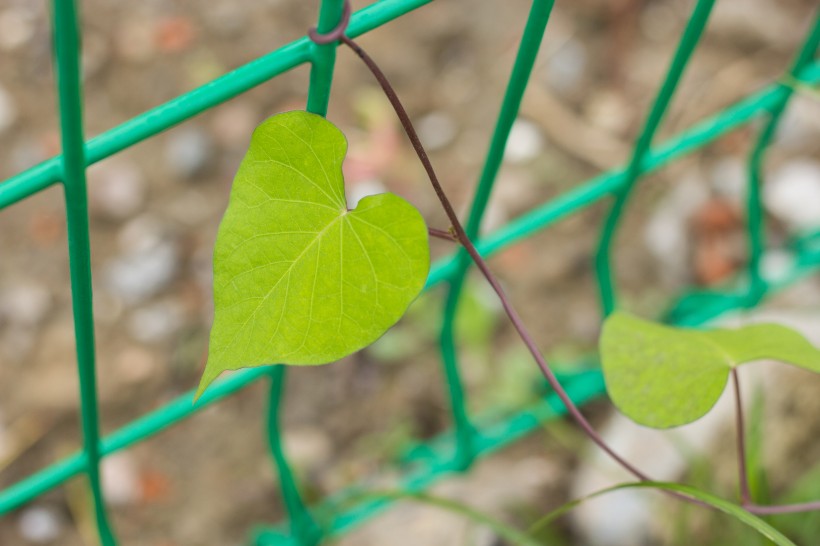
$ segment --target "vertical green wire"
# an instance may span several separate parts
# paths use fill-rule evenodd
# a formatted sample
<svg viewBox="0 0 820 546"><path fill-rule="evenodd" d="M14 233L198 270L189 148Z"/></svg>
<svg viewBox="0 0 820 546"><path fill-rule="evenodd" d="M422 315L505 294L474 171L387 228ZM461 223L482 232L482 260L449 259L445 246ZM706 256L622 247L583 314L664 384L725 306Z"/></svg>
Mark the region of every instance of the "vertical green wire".
<svg viewBox="0 0 820 546"><path fill-rule="evenodd" d="M313 51L307 107L309 112L325 116L327 112L336 56L337 43L321 45L312 44ZM334 29L339 22L343 11L344 4L343 0L321 0L317 29L318 33L327 33Z"/></svg>
<svg viewBox="0 0 820 546"><path fill-rule="evenodd" d="M90 246L85 169L86 165L82 116L82 94L81 85L79 20L74 0L54 0L54 40L57 58L57 76L62 146L63 150L62 170L65 193L72 301L80 391L81 415L83 434L83 452L95 510L98 535L103 546L114 546L116 541L109 522L101 489L99 465L101 459L97 394L95 371L95 348L90 255Z"/></svg>
<svg viewBox="0 0 820 546"><path fill-rule="evenodd" d="M465 227L468 237L474 240L478 236L480 226L503 156L509 134L518 112L544 33L555 0L534 0L526 24L483 168ZM457 309L470 261L468 254L462 248L458 255L457 269L450 282L443 313L443 323L440 338L440 347L454 421L456 440L455 464L461 469L467 468L475 457L475 449L473 443L475 431L467 413L464 389L459 371L455 338L455 321Z"/></svg>
<svg viewBox="0 0 820 546"><path fill-rule="evenodd" d="M764 219L761 196L761 188L763 180L762 171L766 152L774 136L782 116L793 94L793 88L783 85L778 100L769 111L769 116L750 154L748 162L749 184L747 199L747 225L749 245L749 258L748 271L750 283L745 305L754 306L766 292L766 283L762 276L761 263L765 242ZM801 69L812 61L820 43L820 11L804 43L787 74L796 78Z"/></svg>
<svg viewBox="0 0 820 546"><path fill-rule="evenodd" d="M286 367L281 365L271 367L270 378L270 400L268 418L268 443L279 472L280 489L289 514L291 534L299 546L314 546L320 543L323 534L321 529L309 513L302 500L282 444L280 409L286 376Z"/></svg>
<svg viewBox="0 0 820 546"><path fill-rule="evenodd" d="M652 143L653 138L671 101L683 72L689 61L693 52L701 37L714 4L716 0L698 0L679 43L670 67L645 124L636 142L626 173L624 182L616 192L615 201L605 221L595 259L596 271L603 312L606 317L616 308L616 298L611 269L611 246L625 205L635 184L642 173L642 163Z"/></svg>
<svg viewBox="0 0 820 546"><path fill-rule="evenodd" d="M322 537L321 529L310 514L302 499L281 441L280 409L287 371L285 366L278 365L272 369L268 419L268 434L269 444L279 475L281 493L289 514L292 537L301 546L313 546L319 543ZM336 55L337 43L322 45L312 44L312 54L310 80L307 104L307 111L323 116L327 113ZM317 27L318 33L326 33L334 29L341 19L344 5L343 0L321 0Z"/></svg>

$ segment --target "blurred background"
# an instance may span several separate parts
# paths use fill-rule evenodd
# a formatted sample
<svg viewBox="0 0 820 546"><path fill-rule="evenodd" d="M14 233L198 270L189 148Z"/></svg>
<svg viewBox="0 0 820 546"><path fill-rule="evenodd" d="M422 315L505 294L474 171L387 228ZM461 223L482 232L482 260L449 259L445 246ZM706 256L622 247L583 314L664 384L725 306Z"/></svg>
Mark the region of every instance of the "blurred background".
<svg viewBox="0 0 820 546"><path fill-rule="evenodd" d="M305 107L308 71L305 65L88 169L102 429L106 434L198 385L212 316L211 259L214 238L236 170L254 127L271 114ZM610 168L624 164L694 3L689 0L558 0L518 120L514 128L484 228L488 230ZM376 344L340 363L291 372L285 412L285 443L311 501L353 482L391 475L390 464L414 439L428 438L449 428L449 412L436 344L442 301L440 288L420 298L403 321ZM279 520L284 514L263 432L266 388L257 383L150 440L104 460L105 489L123 545L170 546L242 544L252 524ZM0 212L0 488L79 449L78 397L62 191L57 186ZM89 138L303 35L316 19L318 1L239 0L83 0L85 129ZM438 0L358 40L374 56L405 102L451 199L464 211L471 197L530 4L527 0L496 1ZM630 204L617 244L617 269L625 306L645 316L658 316L686 286L717 286L737 273L746 255L743 224L744 161L755 135L754 125L728 135L706 149L646 178ZM546 354L565 367L594 355L601 318L591 260L606 210L603 202L496 256L490 262ZM657 141L670 136L782 76L812 22L815 0L728 0L719 2ZM0 0L0 180L60 153L47 2L43 0ZM351 145L344 169L349 197L390 190L419 206L431 226L446 228L445 218L393 113L372 77L349 51L340 49L328 118L344 130ZM447 481L435 491L463 500L522 527L568 498L569 484L586 442L572 424L555 421L534 436L481 463L466 476ZM539 395L538 373L483 281L470 281L459 321L462 368L473 410L519 408ZM802 91L792 102L767 163L766 203L771 240L776 244L820 217L820 101ZM0 545L90 545L96 542L84 484L79 478L0 520ZM360 546L504 544L490 533L431 509L403 504L340 543ZM706 517L670 535L669 543L726 544L727 529ZM819 308L820 284L811 279L778 300L786 307ZM581 544L565 521L543 535L550 544ZM820 445L807 441L795 444L810 464ZM593 419L603 420L611 409L602 401L588 408ZM434 241L435 257L454 250L445 242ZM714 484L708 468L692 479Z"/></svg>

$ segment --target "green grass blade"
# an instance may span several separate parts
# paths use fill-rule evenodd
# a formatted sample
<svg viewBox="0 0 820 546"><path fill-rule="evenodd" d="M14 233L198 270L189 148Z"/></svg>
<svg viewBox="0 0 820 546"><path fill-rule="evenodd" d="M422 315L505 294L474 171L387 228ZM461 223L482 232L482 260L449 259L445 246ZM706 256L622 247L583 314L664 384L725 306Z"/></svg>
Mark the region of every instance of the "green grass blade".
<svg viewBox="0 0 820 546"><path fill-rule="evenodd" d="M763 536L779 546L796 546L796 544L766 522L737 505L710 494L688 486L679 484L662 482L636 482L616 485L569 502L552 511L534 523L528 531L527 535L533 535L560 516L570 511L587 500L615 491L627 489L656 489L680 493L699 501L734 518L753 529Z"/></svg>

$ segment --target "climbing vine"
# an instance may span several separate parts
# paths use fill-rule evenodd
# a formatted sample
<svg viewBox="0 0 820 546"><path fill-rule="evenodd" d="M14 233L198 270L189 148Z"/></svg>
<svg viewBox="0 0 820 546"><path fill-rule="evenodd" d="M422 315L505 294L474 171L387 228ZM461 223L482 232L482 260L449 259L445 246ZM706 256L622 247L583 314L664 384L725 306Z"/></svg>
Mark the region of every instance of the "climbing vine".
<svg viewBox="0 0 820 546"><path fill-rule="evenodd" d="M279 114L263 122L254 132L249 149L236 175L228 208L219 230L214 256L214 290L215 312L207 364L197 396L224 371L271 364L314 365L330 363L370 345L396 323L422 290L429 268L429 236L438 237L460 244L498 296L506 314L545 378L585 434L645 487L656 487L680 499L718 509L739 519L780 545L792 543L754 515L820 510L820 502L778 506L755 505L749 494L738 367L753 360L774 359L820 373L820 351L796 332L780 325L755 325L736 330L691 330L659 325L616 310L605 321L600 342L601 359L608 392L617 408L637 423L660 429L687 424L707 414L731 380L736 395L740 507L685 486L658 483L611 448L589 423L570 398L544 358L504 290L465 231L402 104L385 75L369 55L344 33L349 17L349 5L339 26L324 36L312 30L309 35L318 44L340 40L362 59L382 87L422 164L450 224L448 229L428 228L418 210L399 196L387 193L365 198L353 209L348 209L341 167L347 145L342 132L321 116L299 111Z"/></svg>

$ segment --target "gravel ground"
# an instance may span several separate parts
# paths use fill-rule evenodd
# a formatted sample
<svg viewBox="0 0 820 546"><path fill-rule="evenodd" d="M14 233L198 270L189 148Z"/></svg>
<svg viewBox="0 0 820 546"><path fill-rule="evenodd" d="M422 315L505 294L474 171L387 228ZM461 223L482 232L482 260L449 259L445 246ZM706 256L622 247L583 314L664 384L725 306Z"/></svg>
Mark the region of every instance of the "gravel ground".
<svg viewBox="0 0 820 546"><path fill-rule="evenodd" d="M309 71L303 66L89 169L89 190L102 427L107 433L197 385L211 320L210 253L233 177L254 126L273 113L304 107ZM581 0L557 3L484 226L490 229L624 160L686 20L691 1ZM242 544L252 524L277 520L284 514L263 433L266 387L259 383L155 437L108 460L104 469L114 522L124 545L180 546ZM78 448L77 389L62 194L56 187L0 213L0 488ZM311 500L364 477L378 476L411 439L428 437L447 428L448 407L442 385L435 343L441 290L421 299L400 327L372 348L332 366L291 372L286 407L287 444ZM86 131L91 137L302 35L315 17L316 3L290 0L134 2L86 0L83 4ZM401 94L455 203L464 211L476 179L528 9L528 1L475 2L440 0L361 38ZM739 191L744 156L755 133L745 128L649 179L632 203L619 240L618 274L629 306L645 314L659 313L682 286L717 284L736 272L744 251ZM595 347L600 318L591 261L605 208L598 204L491 260L547 354L568 360ZM670 135L779 77L811 20L812 0L736 0L720 3L661 134ZM0 0L0 180L60 152L46 2ZM348 51L340 51L329 117L347 133L351 148L345 168L349 194L389 189L417 204L431 225L445 227L444 217L389 107L369 74ZM545 449L543 438L529 440L481 464L467 483L447 482L440 493L493 500L476 504L526 525L542 506L562 501L576 457L565 449ZM534 372L482 282L471 283L461 332L466 341L464 373L474 407L520 405L530 394ZM774 241L796 229L793 218L817 218L808 199L794 198L793 185L820 193L820 106L811 96L800 96L790 111L770 165L778 191L767 197ZM93 545L92 519L81 482L75 481L0 519L0 545ZM426 528L413 507L402 507L346 544L397 544L389 529L426 544L495 544L491 539L453 525ZM435 242L436 257L450 251L446 243Z"/></svg>

